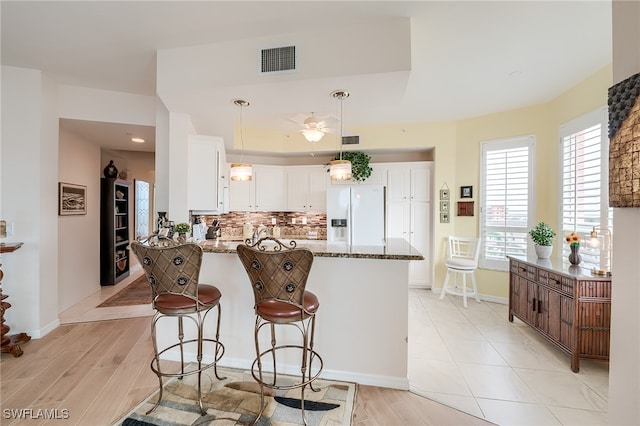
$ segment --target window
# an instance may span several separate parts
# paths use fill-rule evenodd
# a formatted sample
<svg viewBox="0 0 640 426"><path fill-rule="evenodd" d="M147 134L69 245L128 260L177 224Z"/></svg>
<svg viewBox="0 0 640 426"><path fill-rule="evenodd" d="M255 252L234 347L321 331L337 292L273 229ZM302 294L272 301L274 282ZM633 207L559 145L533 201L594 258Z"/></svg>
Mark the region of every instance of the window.
<svg viewBox="0 0 640 426"><path fill-rule="evenodd" d="M482 241L482 247L480 259L480 267L489 269L508 270L508 255L527 255L528 231L532 226L530 222L534 215L534 180L535 136L525 136L508 139L483 142L481 146L481 185L483 189L480 202L480 234Z"/></svg>
<svg viewBox="0 0 640 426"><path fill-rule="evenodd" d="M561 164L561 231L559 235L562 245L562 253L565 260L569 252L569 247L564 240L564 236L574 231L581 235L583 241L580 250L585 264L592 267L598 265L603 269L609 266L608 252L604 249L601 255L599 248L591 248L587 243L593 228L607 228L612 232L612 221L613 209L608 206L608 149L609 141L607 135L607 108L603 107L560 126Z"/></svg>

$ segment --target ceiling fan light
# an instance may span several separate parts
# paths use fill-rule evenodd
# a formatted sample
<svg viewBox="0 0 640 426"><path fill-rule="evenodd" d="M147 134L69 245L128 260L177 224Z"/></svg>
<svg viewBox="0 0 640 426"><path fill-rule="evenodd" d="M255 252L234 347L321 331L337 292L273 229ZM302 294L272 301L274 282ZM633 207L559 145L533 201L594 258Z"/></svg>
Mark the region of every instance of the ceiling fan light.
<svg viewBox="0 0 640 426"><path fill-rule="evenodd" d="M329 171L331 180L338 181L350 180L352 177L352 166L350 160L334 160L330 162L330 169Z"/></svg>
<svg viewBox="0 0 640 426"><path fill-rule="evenodd" d="M306 140L310 142L317 142L321 140L325 133L321 131L316 129L304 129L302 132Z"/></svg>
<svg viewBox="0 0 640 426"><path fill-rule="evenodd" d="M230 167L230 180L237 181L252 181L252 165L245 163L232 163Z"/></svg>

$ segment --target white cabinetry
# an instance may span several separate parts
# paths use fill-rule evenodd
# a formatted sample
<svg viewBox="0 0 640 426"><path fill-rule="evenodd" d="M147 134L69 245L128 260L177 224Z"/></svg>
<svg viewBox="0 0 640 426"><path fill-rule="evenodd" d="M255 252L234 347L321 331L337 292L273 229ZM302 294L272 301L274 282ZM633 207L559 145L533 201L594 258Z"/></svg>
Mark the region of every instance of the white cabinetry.
<svg viewBox="0 0 640 426"><path fill-rule="evenodd" d="M223 139L218 137L199 135L189 135L188 154L188 210L213 213L223 213L228 212L228 179Z"/></svg>
<svg viewBox="0 0 640 426"><path fill-rule="evenodd" d="M403 238L416 248L424 256L425 260L419 261L411 261L409 268L409 285L413 287L431 287L431 283L433 272L431 249L432 245L432 234L431 199L432 187L431 183L433 164L429 162L422 162L418 163L387 164L387 238Z"/></svg>
<svg viewBox="0 0 640 426"><path fill-rule="evenodd" d="M326 199L327 187L329 179L325 166L292 166L286 167L287 183L287 211L317 211L326 209Z"/></svg>
<svg viewBox="0 0 640 426"><path fill-rule="evenodd" d="M253 181L230 181L230 210L235 211L284 211L286 206L285 199L285 176L283 168L279 166L259 166L253 165Z"/></svg>

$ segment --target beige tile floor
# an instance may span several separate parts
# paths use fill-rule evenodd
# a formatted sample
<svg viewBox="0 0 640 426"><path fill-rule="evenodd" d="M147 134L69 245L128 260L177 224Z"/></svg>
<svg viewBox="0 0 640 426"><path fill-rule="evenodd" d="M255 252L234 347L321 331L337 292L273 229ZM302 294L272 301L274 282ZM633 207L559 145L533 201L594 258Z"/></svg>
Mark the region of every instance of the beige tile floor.
<svg viewBox="0 0 640 426"><path fill-rule="evenodd" d="M437 300L440 295L429 290L411 289L409 297L409 379L412 392L500 425L606 425L608 400L608 362L581 360L579 373L570 372L568 356L542 338L532 329L516 319L513 323L508 322L508 306L500 304L470 300L465 310L460 297L448 296L443 301ZM131 306L107 308L94 308L100 303L129 284L143 272L137 270L127 279L112 287L105 287L59 315L61 324L153 315L151 306Z"/></svg>
<svg viewBox="0 0 640 426"><path fill-rule="evenodd" d="M508 322L508 305L469 300L467 310L463 306L461 297L448 296L440 302L438 294L430 290L410 289L409 305L409 376L411 391L500 425L606 425L608 402L608 362L581 359L579 374L571 372L569 356L542 338L532 329L520 321Z"/></svg>

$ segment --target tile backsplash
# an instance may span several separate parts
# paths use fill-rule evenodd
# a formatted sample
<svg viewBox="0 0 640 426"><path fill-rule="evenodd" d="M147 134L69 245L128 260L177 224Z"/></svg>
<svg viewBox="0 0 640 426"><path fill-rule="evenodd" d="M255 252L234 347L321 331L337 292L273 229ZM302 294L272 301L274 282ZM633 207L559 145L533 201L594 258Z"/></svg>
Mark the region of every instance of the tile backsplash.
<svg viewBox="0 0 640 426"><path fill-rule="evenodd" d="M243 231L243 225L248 222L255 227L262 225L266 226L270 231L273 227L272 220L275 218L277 224L281 229L281 238L308 238L310 232L317 232L317 239L326 239L327 234L326 229L326 212L231 212L226 214L216 215L201 216L201 220L206 220L207 225L210 226L215 218L220 220L221 238L241 238ZM306 224L302 223L306 220Z"/></svg>

